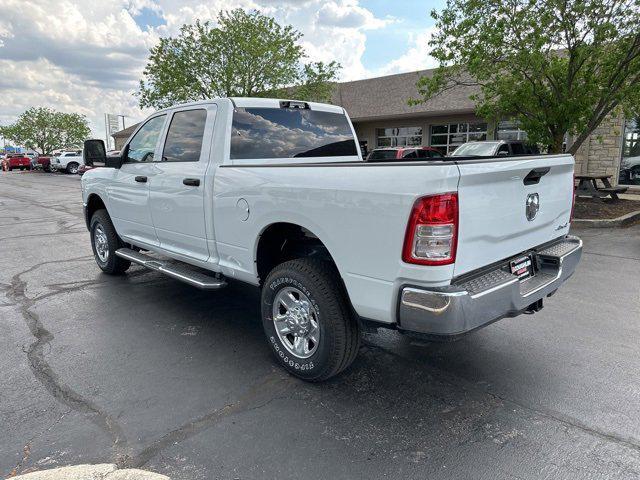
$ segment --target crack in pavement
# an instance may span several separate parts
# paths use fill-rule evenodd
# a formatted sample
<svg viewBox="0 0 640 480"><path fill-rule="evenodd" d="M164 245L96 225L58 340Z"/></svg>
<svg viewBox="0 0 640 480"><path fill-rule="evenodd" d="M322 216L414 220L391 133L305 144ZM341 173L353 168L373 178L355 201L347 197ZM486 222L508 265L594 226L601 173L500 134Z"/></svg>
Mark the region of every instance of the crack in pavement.
<svg viewBox="0 0 640 480"><path fill-rule="evenodd" d="M134 456L126 459L120 468L141 468L166 448L172 445L178 444L191 437L213 426L219 421L231 415L256 410L264 407L278 398L283 398L279 395L289 385L295 381L282 372L273 371L260 382L254 385L249 391L234 402L227 404L204 415L188 422L164 435Z"/></svg>
<svg viewBox="0 0 640 480"><path fill-rule="evenodd" d="M21 277L45 265L92 259L92 255L73 258L42 262L33 266L28 269L13 276L7 296L19 306L24 321L35 340L26 350L30 368L35 377L54 398L74 411L85 414L91 421L110 436L112 443L112 450L116 463L126 456L127 440L122 429L112 416L102 411L98 405L86 398L66 384L62 380L45 359L44 347L49 347L54 337L42 324L38 315L31 310L37 301L70 290L65 289L40 296L36 298L31 298L26 295L26 283ZM73 287L73 291L101 282L89 281L80 287Z"/></svg>
<svg viewBox="0 0 640 480"><path fill-rule="evenodd" d="M469 391L486 394L506 404L512 405L559 423L563 425L582 431L601 440L615 443L631 449L640 453L640 441L634 438L621 436L617 434L601 430L595 427L590 426L573 417L551 409L542 407L539 408L524 404L493 392L487 389L477 388L473 383L469 382L463 378L455 376L461 382L457 383L442 377L443 373L451 375L451 373L431 364L429 368L438 372L442 381L454 387ZM362 344L367 347L374 350L378 350L402 361L406 363L419 365L424 369L424 364L405 357L398 353L367 341L363 339Z"/></svg>
<svg viewBox="0 0 640 480"><path fill-rule="evenodd" d="M58 424L62 421L63 418L71 412L71 409L70 409L60 415L50 426L36 434L31 437L25 444L23 448L23 454L21 459L11 471L7 477L7 478L11 478L21 473L28 473L27 471L21 472L21 469L30 456L31 452L31 445L37 438L50 431Z"/></svg>

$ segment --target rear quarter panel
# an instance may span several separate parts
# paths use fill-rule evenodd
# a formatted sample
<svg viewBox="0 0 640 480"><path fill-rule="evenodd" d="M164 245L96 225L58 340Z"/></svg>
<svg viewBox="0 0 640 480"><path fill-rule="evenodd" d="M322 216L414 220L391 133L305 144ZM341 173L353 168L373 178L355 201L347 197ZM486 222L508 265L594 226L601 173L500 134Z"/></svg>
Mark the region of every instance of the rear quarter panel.
<svg viewBox="0 0 640 480"><path fill-rule="evenodd" d="M457 191L458 169L454 164L407 164L370 164L267 166L223 166L218 169L214 182L214 225L221 270L226 275L257 283L255 259L260 235L270 224L287 221L306 228L322 241L334 259L344 281L354 308L362 317L385 322L395 321L396 287L406 282L428 286L446 285L450 282L453 266L428 267L407 265L400 259L409 214L416 199L423 195ZM250 218L242 222L242 211L236 205L241 198L249 202Z"/></svg>

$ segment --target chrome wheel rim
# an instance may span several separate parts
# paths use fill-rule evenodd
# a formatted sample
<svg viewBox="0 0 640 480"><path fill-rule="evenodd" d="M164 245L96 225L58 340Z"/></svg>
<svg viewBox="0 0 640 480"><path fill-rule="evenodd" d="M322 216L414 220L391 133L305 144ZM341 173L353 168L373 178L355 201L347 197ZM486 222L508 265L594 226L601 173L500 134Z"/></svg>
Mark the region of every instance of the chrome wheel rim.
<svg viewBox="0 0 640 480"><path fill-rule="evenodd" d="M101 262L106 263L108 259L109 255L108 240L105 232L102 225L98 224L94 230L94 243L97 255Z"/></svg>
<svg viewBox="0 0 640 480"><path fill-rule="evenodd" d="M303 359L312 356L317 350L320 337L320 331L317 311L305 294L295 287L286 287L279 291L275 298L273 305L273 319L276 332L281 342L287 351L295 357Z"/></svg>
<svg viewBox="0 0 640 480"><path fill-rule="evenodd" d="M78 171L79 166L78 168L78 166L72 165L70 169L70 171L72 174L76 174Z"/></svg>

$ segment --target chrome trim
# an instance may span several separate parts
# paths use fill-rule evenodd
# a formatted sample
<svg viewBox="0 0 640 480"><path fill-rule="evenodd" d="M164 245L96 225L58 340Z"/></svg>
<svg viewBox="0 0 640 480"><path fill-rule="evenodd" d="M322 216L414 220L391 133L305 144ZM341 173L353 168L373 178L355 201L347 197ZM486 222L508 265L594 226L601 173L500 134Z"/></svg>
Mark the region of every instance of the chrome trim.
<svg viewBox="0 0 640 480"><path fill-rule="evenodd" d="M552 293L573 274L581 258L583 243L578 237L568 236L553 244L543 247L542 251L562 242L575 242L574 248L560 256L539 254L543 261L539 273L543 275L553 275L552 279L543 283L530 292L522 294L522 285L538 277L534 276L521 282L516 278L473 295L460 285L452 285L445 287L427 289L414 286L407 286L401 289L399 301L398 326L402 330L433 335L458 335L481 327L501 318L517 316L525 311L527 307ZM552 261L544 263L545 258Z"/></svg>
<svg viewBox="0 0 640 480"><path fill-rule="evenodd" d="M170 277L204 290L214 290L222 288L227 285L226 281L222 278L213 277L196 271L190 270L191 267L186 264L176 265L166 261L158 260L130 249L126 248L119 248L115 253L117 256L150 269L160 272Z"/></svg>

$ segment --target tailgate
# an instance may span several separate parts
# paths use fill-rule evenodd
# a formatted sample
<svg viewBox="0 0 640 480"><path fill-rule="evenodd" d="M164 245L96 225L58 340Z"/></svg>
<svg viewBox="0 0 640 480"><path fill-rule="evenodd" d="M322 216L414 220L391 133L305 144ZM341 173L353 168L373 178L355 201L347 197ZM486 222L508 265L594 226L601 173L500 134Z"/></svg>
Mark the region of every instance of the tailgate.
<svg viewBox="0 0 640 480"><path fill-rule="evenodd" d="M571 155L555 155L551 156L526 157L480 161L476 160L458 163L460 178L458 190L459 200L459 224L458 243L454 274L457 276L507 258L568 233L573 194L573 181L574 161ZM535 204L537 198L539 207L537 213L533 218L527 218L527 202ZM529 209L529 217L535 209L535 205Z"/></svg>

